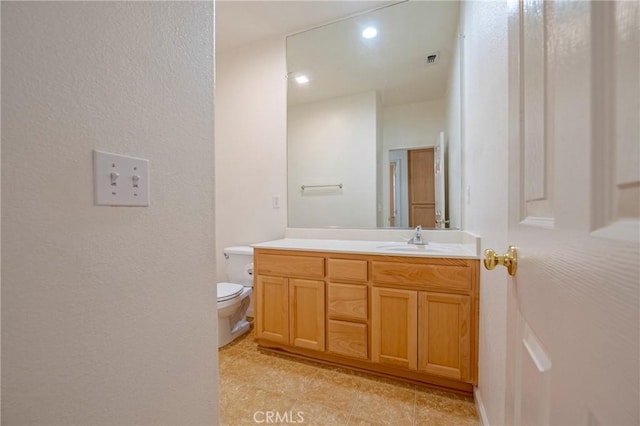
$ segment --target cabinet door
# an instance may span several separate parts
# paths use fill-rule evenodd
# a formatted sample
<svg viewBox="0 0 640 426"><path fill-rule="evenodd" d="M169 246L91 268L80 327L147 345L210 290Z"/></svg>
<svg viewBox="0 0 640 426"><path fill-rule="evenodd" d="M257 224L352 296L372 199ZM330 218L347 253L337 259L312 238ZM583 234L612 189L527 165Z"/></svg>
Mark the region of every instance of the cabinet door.
<svg viewBox="0 0 640 426"><path fill-rule="evenodd" d="M299 279L289 279L289 308L290 312L289 319L290 340L289 343L294 346L321 351L324 351L325 345L325 298L324 281L307 280Z"/></svg>
<svg viewBox="0 0 640 426"><path fill-rule="evenodd" d="M470 345L471 325L471 309L469 296L434 293L419 292L419 370L430 374L470 382L471 378L471 349Z"/></svg>
<svg viewBox="0 0 640 426"><path fill-rule="evenodd" d="M372 361L380 363L403 367L415 370L417 365L417 291L372 287L372 309L371 313L372 327L371 333L372 337Z"/></svg>
<svg viewBox="0 0 640 426"><path fill-rule="evenodd" d="M288 280L282 277L258 276L256 284L256 315L255 319L256 323L256 337L280 343L289 343L289 303Z"/></svg>

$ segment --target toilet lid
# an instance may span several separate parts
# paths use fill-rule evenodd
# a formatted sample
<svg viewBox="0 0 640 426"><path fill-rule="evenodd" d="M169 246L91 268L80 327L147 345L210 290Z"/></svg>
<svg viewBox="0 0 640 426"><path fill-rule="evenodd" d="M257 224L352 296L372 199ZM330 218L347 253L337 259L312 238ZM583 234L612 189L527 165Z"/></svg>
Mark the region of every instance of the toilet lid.
<svg viewBox="0 0 640 426"><path fill-rule="evenodd" d="M242 285L234 283L229 283L223 282L217 284L217 291L218 289L217 300L218 302L225 301L231 299L235 297L241 293L244 287Z"/></svg>

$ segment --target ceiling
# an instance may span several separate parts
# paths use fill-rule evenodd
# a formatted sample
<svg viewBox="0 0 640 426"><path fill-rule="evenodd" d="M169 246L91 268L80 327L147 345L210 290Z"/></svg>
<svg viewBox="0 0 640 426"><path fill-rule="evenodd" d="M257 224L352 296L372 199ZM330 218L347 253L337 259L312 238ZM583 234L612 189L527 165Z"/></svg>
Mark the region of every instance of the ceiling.
<svg viewBox="0 0 640 426"><path fill-rule="evenodd" d="M292 36L287 39L287 67L291 77L304 73L311 82L300 86L293 78L289 78L288 97L289 105L304 103L369 91L377 91L384 106L413 103L444 98L446 93L456 37L459 8L458 2L448 1L409 1L364 14ZM362 38L362 30L370 26L377 28L379 33L375 38L369 39ZM437 54L437 63L428 65L424 63L429 54Z"/></svg>
<svg viewBox="0 0 640 426"><path fill-rule="evenodd" d="M381 6L395 3L398 1L361 1L357 0L329 1L320 0L310 1L273 1L265 0L259 1L224 0L215 2L216 23L215 27L216 35L216 48L219 52L235 48L270 37L280 35L288 35L358 13L374 9Z"/></svg>
<svg viewBox="0 0 640 426"><path fill-rule="evenodd" d="M220 51L230 50L268 37L287 35L287 70L291 78L301 73L307 75L311 82L301 86L289 79L288 104L292 105L374 90L378 92L384 106L439 99L445 97L457 32L459 5L458 1L429 1L412 0L403 2L391 1L216 1L216 48ZM369 25L375 25L379 32L377 37L367 40L361 37L362 29ZM438 63L425 66L425 56L438 51Z"/></svg>

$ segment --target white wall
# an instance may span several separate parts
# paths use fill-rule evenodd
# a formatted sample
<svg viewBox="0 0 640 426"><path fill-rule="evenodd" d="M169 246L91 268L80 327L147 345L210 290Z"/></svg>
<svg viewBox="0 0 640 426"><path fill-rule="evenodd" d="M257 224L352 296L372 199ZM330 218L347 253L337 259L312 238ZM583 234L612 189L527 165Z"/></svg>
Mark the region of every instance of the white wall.
<svg viewBox="0 0 640 426"><path fill-rule="evenodd" d="M344 227L375 227L377 218L376 208L377 202L376 184L377 180L377 97L376 92L367 92L358 94L298 105L288 109L288 131L289 227L339 226ZM330 189L309 189L302 191L300 185L338 184L344 185L342 190Z"/></svg>
<svg viewBox="0 0 640 426"><path fill-rule="evenodd" d="M446 106L444 99L408 104L405 104L383 107L383 146L382 159L384 170L382 177L383 210L384 216L383 222L384 226L388 226L389 208L389 188L390 184L388 171L389 157L389 150L394 149L419 148L436 146L439 139L439 133L447 129Z"/></svg>
<svg viewBox="0 0 640 426"><path fill-rule="evenodd" d="M216 130L215 190L216 210L216 261L219 281L225 278L224 247L262 242L283 237L287 219L286 156L286 80L285 37L278 37L220 53L216 58L216 83L215 96ZM280 209L272 209L272 196L280 197Z"/></svg>
<svg viewBox="0 0 640 426"><path fill-rule="evenodd" d="M463 228L482 237L482 249L493 248L500 252L507 248L508 199L507 194L507 91L507 2L464 2L461 13L464 36L464 130L464 181L463 187L470 186L470 203L464 206ZM483 405L490 424L500 425L505 423L505 391L507 274L491 272L481 267L479 365L479 383L477 394Z"/></svg>
<svg viewBox="0 0 640 426"><path fill-rule="evenodd" d="M389 166L383 163L384 156L383 153L383 106L379 91L376 96L376 210L376 226L379 227L388 225L385 221L386 214L385 216L383 205L383 178L386 169L387 171Z"/></svg>
<svg viewBox="0 0 640 426"><path fill-rule="evenodd" d="M436 100L409 104L405 104L383 107L383 144L386 149L420 147L437 145L440 132L446 130L446 109L445 98Z"/></svg>
<svg viewBox="0 0 640 426"><path fill-rule="evenodd" d="M217 422L217 323L215 294L213 185L213 3L204 2L2 2L2 264L2 423L31 425L102 424L124 425L211 424ZM150 159L151 206L143 208L93 206L92 157L93 148Z"/></svg>
<svg viewBox="0 0 640 426"><path fill-rule="evenodd" d="M462 53L461 48L461 39L457 37L453 52L451 71L447 84L446 107L446 128L445 137L447 141L447 177L448 185L447 189L448 209L447 215L450 222L449 225L452 228L460 228L462 223L462 210L463 206L461 201L462 191L461 185L453 183L462 182L462 131L461 127L462 123L461 98L462 94L461 77L461 57ZM458 35L461 28L458 28Z"/></svg>

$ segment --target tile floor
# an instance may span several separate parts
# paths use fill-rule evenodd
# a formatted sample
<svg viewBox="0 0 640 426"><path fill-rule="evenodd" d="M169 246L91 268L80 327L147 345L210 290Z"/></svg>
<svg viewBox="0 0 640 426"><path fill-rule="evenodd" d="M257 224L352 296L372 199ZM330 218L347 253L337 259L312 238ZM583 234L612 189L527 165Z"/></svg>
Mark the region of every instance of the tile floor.
<svg viewBox="0 0 640 426"><path fill-rule="evenodd" d="M252 332L219 350L221 423L226 426L265 424L294 424L327 426L340 425L391 425L395 426L432 425L479 425L474 403L471 398L350 370L258 351Z"/></svg>

